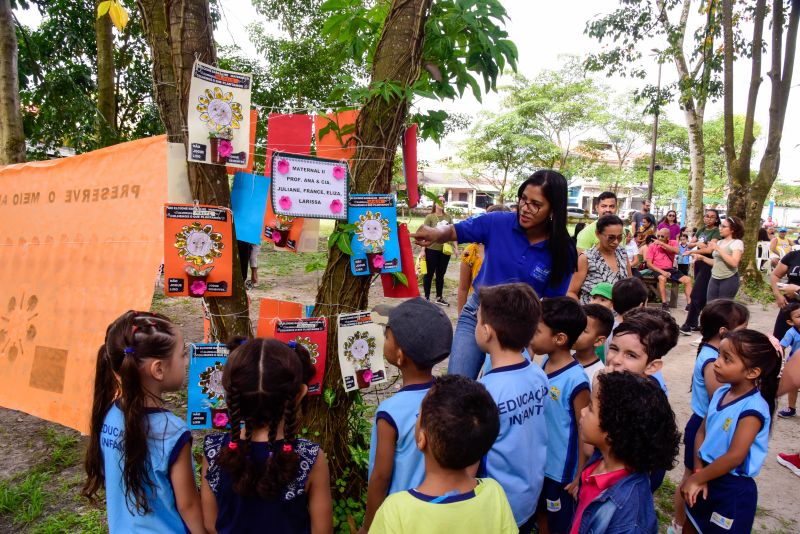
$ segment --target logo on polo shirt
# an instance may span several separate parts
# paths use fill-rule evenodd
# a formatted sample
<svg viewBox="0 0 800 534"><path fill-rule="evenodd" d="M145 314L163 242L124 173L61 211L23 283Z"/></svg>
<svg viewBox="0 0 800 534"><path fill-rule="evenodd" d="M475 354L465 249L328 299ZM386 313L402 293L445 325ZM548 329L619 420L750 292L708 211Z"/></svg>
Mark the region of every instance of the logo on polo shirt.
<svg viewBox="0 0 800 534"><path fill-rule="evenodd" d="M551 386L550 391L550 396L552 400L558 400L560 396L560 390L555 386Z"/></svg>
<svg viewBox="0 0 800 534"><path fill-rule="evenodd" d="M732 420L729 416L725 421L723 425L723 430L726 432L728 432L730 428L732 421Z"/></svg>
<svg viewBox="0 0 800 534"><path fill-rule="evenodd" d="M550 275L550 269L540 266L542 265L537 265L530 273L531 277L539 281L547 281Z"/></svg>

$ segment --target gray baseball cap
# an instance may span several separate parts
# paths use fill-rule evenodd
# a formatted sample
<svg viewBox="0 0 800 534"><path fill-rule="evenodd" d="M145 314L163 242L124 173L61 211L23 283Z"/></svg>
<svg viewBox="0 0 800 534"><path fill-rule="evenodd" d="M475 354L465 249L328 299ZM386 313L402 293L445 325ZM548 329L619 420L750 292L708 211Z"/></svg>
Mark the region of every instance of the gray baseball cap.
<svg viewBox="0 0 800 534"><path fill-rule="evenodd" d="M374 306L373 311L388 318L387 325L390 329L403 353L408 357L420 368L429 368L447 358L450 352L453 336L453 329L451 321L440 307L421 297L407 300L397 306L383 305Z"/></svg>

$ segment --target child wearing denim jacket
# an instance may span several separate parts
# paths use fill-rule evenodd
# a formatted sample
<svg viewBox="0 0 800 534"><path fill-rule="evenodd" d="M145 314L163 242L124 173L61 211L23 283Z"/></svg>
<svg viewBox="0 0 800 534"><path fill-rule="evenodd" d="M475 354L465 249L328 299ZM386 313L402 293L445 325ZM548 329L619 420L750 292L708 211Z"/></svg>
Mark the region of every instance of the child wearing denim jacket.
<svg viewBox="0 0 800 534"><path fill-rule="evenodd" d="M599 532L655 533L659 530L651 491L649 473L656 470L669 470L675 465L680 437L673 412L666 397L655 382L647 378L626 371L598 373L593 384L590 404L582 410L580 422L580 436L582 441L596 447L596 451L581 474L577 506L570 534Z"/></svg>

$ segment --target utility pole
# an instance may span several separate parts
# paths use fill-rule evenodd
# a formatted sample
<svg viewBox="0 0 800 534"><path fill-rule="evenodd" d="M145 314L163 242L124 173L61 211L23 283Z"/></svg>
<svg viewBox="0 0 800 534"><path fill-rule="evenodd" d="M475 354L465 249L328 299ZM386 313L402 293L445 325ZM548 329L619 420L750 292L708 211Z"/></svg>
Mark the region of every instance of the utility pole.
<svg viewBox="0 0 800 534"><path fill-rule="evenodd" d="M651 154L649 169L648 180L647 200L652 201L654 182L655 163L658 132L658 127L660 107L660 88L662 63L659 56L658 67L658 75L656 99L654 114L654 122L652 135Z"/></svg>

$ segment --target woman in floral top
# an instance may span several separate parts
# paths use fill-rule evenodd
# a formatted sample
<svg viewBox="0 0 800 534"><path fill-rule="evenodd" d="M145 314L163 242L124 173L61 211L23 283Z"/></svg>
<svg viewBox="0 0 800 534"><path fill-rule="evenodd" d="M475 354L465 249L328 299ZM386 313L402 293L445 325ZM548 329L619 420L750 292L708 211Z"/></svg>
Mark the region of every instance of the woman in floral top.
<svg viewBox="0 0 800 534"><path fill-rule="evenodd" d="M596 233L600 242L579 256L577 271L572 278L567 295L585 304L589 304L591 291L598 283L605 282L613 284L617 281L632 276L625 249L620 247L623 237L623 224L621 219L615 215L608 215L599 219L596 225Z"/></svg>

